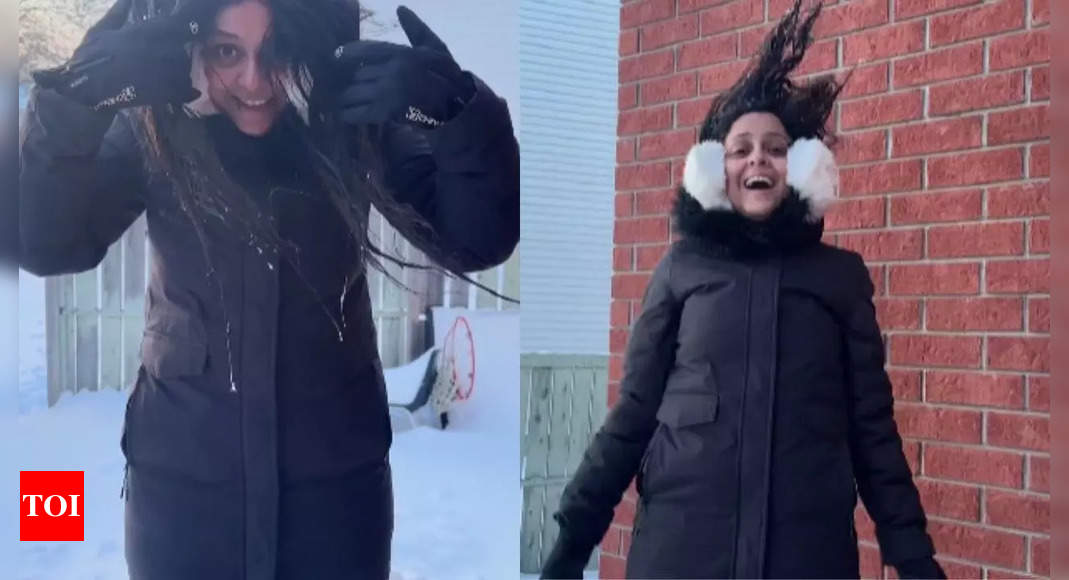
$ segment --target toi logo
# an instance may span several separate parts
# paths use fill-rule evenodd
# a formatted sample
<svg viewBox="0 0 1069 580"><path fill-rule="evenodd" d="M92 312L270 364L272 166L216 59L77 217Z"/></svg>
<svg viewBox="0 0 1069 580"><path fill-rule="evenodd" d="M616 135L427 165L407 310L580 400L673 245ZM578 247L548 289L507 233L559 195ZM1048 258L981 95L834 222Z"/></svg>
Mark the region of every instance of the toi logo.
<svg viewBox="0 0 1069 580"><path fill-rule="evenodd" d="M84 541L84 471L20 471L20 541Z"/></svg>

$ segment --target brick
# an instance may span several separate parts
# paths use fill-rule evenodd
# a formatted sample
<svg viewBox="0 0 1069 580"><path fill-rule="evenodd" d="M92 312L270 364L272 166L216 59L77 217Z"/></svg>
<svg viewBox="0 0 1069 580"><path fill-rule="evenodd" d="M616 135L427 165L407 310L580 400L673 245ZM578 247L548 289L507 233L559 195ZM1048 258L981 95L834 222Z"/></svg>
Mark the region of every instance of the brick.
<svg viewBox="0 0 1069 580"><path fill-rule="evenodd" d="M1016 452L944 445L927 444L924 449L924 474L928 476L1012 488L1021 488L1023 484L1024 455Z"/></svg>
<svg viewBox="0 0 1069 580"><path fill-rule="evenodd" d="M976 189L952 190L911 195L891 197L890 216L893 225L963 221L977 219L982 215L982 190Z"/></svg>
<svg viewBox="0 0 1069 580"><path fill-rule="evenodd" d="M890 355L891 364L913 366L979 368L981 360L981 338L969 336L950 336L915 334L897 334L890 337Z"/></svg>
<svg viewBox="0 0 1069 580"><path fill-rule="evenodd" d="M677 128L700 125L703 121L709 110L711 105L711 100L706 98L677 102L676 105L676 124Z"/></svg>
<svg viewBox="0 0 1069 580"><path fill-rule="evenodd" d="M926 479L918 479L916 482L926 514L968 521L980 521L980 495L978 487L955 484Z"/></svg>
<svg viewBox="0 0 1069 580"><path fill-rule="evenodd" d="M863 545L859 547L859 568L860 578L867 580L882 579L883 566L879 550L875 547Z"/></svg>
<svg viewBox="0 0 1069 580"><path fill-rule="evenodd" d="M614 195L614 215L616 218L627 217L633 216L634 194L628 193L623 193Z"/></svg>
<svg viewBox="0 0 1069 580"><path fill-rule="evenodd" d="M614 580L626 578L626 559L616 556L608 554L599 554L599 578L602 580Z"/></svg>
<svg viewBox="0 0 1069 580"><path fill-rule="evenodd" d="M620 15L620 29L632 28L647 23L665 19L675 15L675 0L642 0L622 5Z"/></svg>
<svg viewBox="0 0 1069 580"><path fill-rule="evenodd" d="M1011 568L1023 568L1025 561L1025 537L1019 534L987 529L976 526L961 525L944 522L929 522L929 528L937 553L986 564L1002 565Z"/></svg>
<svg viewBox="0 0 1069 580"><path fill-rule="evenodd" d="M647 286L650 278L650 274L645 273L641 274L614 274L612 281L612 298L621 299L639 300L643 298Z"/></svg>
<svg viewBox="0 0 1069 580"><path fill-rule="evenodd" d="M1025 23L1025 0L1001 0L972 9L934 16L930 20L930 30L929 41L932 48L971 39L985 37L1023 28Z"/></svg>
<svg viewBox="0 0 1069 580"><path fill-rule="evenodd" d="M848 199L840 201L832 205L825 216L825 229L831 231L853 229L883 227L885 223L885 199L881 197L867 197L869 198Z"/></svg>
<svg viewBox="0 0 1069 580"><path fill-rule="evenodd" d="M840 35L858 30L886 24L889 19L888 1L884 0L859 0L825 9L815 24L813 30L814 38L823 38Z"/></svg>
<svg viewBox="0 0 1069 580"><path fill-rule="evenodd" d="M668 237L668 219L664 217L644 217L642 218L616 220L614 231L614 244L622 244L667 241Z"/></svg>
<svg viewBox="0 0 1069 580"><path fill-rule="evenodd" d="M619 63L619 83L628 83L647 78L663 76L674 72L675 58L673 50L667 50L621 59Z"/></svg>
<svg viewBox="0 0 1069 580"><path fill-rule="evenodd" d="M921 398L921 372L916 370L894 369L886 369L892 384L893 396L896 401L919 401Z"/></svg>
<svg viewBox="0 0 1069 580"><path fill-rule="evenodd" d="M927 160L928 187L939 187L972 185L1019 179L1024 175L1024 158L1022 149L1006 149L990 150L933 157Z"/></svg>
<svg viewBox="0 0 1069 580"><path fill-rule="evenodd" d="M1024 224L1020 222L1008 222L1006 223L989 223L937 226L929 229L927 235L927 256L934 258L1022 255L1024 251Z"/></svg>
<svg viewBox="0 0 1069 580"><path fill-rule="evenodd" d="M619 116L618 127L618 135L623 136L667 129L671 127L672 119L672 111L671 106L661 106L621 112Z"/></svg>
<svg viewBox="0 0 1069 580"><path fill-rule="evenodd" d="M859 539L863 541L876 542L875 525L862 503L859 502L855 509L855 526Z"/></svg>
<svg viewBox="0 0 1069 580"><path fill-rule="evenodd" d="M986 580L1038 580L1040 579L1018 572L997 569L990 567L986 567Z"/></svg>
<svg viewBox="0 0 1069 580"><path fill-rule="evenodd" d="M641 188L661 187L670 185L670 164L666 162L660 162L638 165L632 165L617 167L616 172L616 190L643 189Z"/></svg>
<svg viewBox="0 0 1069 580"><path fill-rule="evenodd" d="M1042 67L1033 67L1031 75L1031 99L1034 101L1050 100L1050 74L1049 66Z"/></svg>
<svg viewBox="0 0 1069 580"><path fill-rule="evenodd" d="M934 298L926 301L926 312L927 330L968 331L966 330L1018 331L1023 330L1023 301L1019 298Z"/></svg>
<svg viewBox="0 0 1069 580"><path fill-rule="evenodd" d="M601 551L607 554L619 554L621 545L621 528L615 525L611 525L604 535L600 545Z"/></svg>
<svg viewBox="0 0 1069 580"><path fill-rule="evenodd" d="M731 62L715 65L704 69L699 72L699 83L700 93L704 95L719 92L730 88L741 76L745 72L748 62L744 60L737 60ZM707 100L703 100L704 106L702 107L701 118L704 117L709 108L710 104Z"/></svg>
<svg viewBox="0 0 1069 580"><path fill-rule="evenodd" d="M929 402L1019 409L1024 406L1024 381L1021 375L994 374L925 370L925 400Z"/></svg>
<svg viewBox="0 0 1069 580"><path fill-rule="evenodd" d="M888 62L881 62L875 64L857 67L850 76L840 95L841 98L846 99L887 92L890 87L889 72L890 66Z"/></svg>
<svg viewBox="0 0 1069 580"><path fill-rule="evenodd" d="M759 24L764 21L764 0L737 0L704 10L700 13L700 28L702 36L708 36L722 32L729 31L749 25Z"/></svg>
<svg viewBox="0 0 1069 580"><path fill-rule="evenodd" d="M845 168L840 171L840 196L866 195L904 191L916 190L921 188L921 180L923 160L915 159L911 160L883 162L869 165Z"/></svg>
<svg viewBox="0 0 1069 580"><path fill-rule="evenodd" d="M1028 176L1032 178L1041 177L1050 177L1050 153L1049 144L1042 145L1034 145L1030 147L1030 154Z"/></svg>
<svg viewBox="0 0 1069 580"><path fill-rule="evenodd" d="M794 4L794 0L768 0L768 12L770 19L775 20L783 16L790 11ZM822 14L826 14L829 6L837 4L840 0L821 0L825 7ZM807 5L803 4L803 10ZM817 2L810 2L811 5Z"/></svg>
<svg viewBox="0 0 1069 580"><path fill-rule="evenodd" d="M697 15L691 14L670 21L647 25L641 28L639 33L640 37L641 49L645 51L653 50L688 40L692 40L698 37L698 20Z"/></svg>
<svg viewBox="0 0 1069 580"><path fill-rule="evenodd" d="M621 555L626 558L629 554L631 546L632 540L631 530L630 528L622 533L621 541L622 539L621 548Z"/></svg>
<svg viewBox="0 0 1069 580"><path fill-rule="evenodd" d="M1049 28L991 39L989 46L989 67L991 71L1005 70L1035 64L1044 64L1050 62Z"/></svg>
<svg viewBox="0 0 1069 580"><path fill-rule="evenodd" d="M1032 561L1031 571L1042 576L1051 576L1051 569L1050 540L1045 538L1039 538L1033 537L1031 540L1031 563Z"/></svg>
<svg viewBox="0 0 1069 580"><path fill-rule="evenodd" d="M623 352L627 345L628 337L629 333L628 329L611 329L609 335L610 352ZM622 377L610 377L610 380L618 380Z"/></svg>
<svg viewBox="0 0 1069 580"><path fill-rule="evenodd" d="M1029 377L1028 384L1029 392L1028 409L1035 411L1050 411L1050 401L1049 376L1036 376L1034 375Z"/></svg>
<svg viewBox="0 0 1069 580"><path fill-rule="evenodd" d="M867 268L869 272L870 279L875 289L875 296L881 296L885 294L884 280L885 278L885 267L880 265L868 265Z"/></svg>
<svg viewBox="0 0 1069 580"><path fill-rule="evenodd" d="M643 82L640 87L641 101L643 105L679 100L697 96L697 76L693 73L684 73L661 79Z"/></svg>
<svg viewBox="0 0 1069 580"><path fill-rule="evenodd" d="M678 70L682 71L687 69L734 60L737 55L737 40L735 35L723 35L695 41L684 44L679 48L679 57Z"/></svg>
<svg viewBox="0 0 1069 580"><path fill-rule="evenodd" d="M1045 182L1017 184L989 189L987 196L987 216L994 218L1017 217L1049 215L1049 182Z"/></svg>
<svg viewBox="0 0 1069 580"><path fill-rule="evenodd" d="M1051 20L1050 0L1032 0L1032 12L1031 16L1033 24L1048 24Z"/></svg>
<svg viewBox="0 0 1069 580"><path fill-rule="evenodd" d="M825 73L837 67L838 59L838 41L834 39L814 43L807 51L802 61L796 69L793 74L795 78L818 73Z"/></svg>
<svg viewBox="0 0 1069 580"><path fill-rule="evenodd" d="M664 215L668 213L676 196L676 192L673 188L660 190L640 192L635 194L635 211L636 215Z"/></svg>
<svg viewBox="0 0 1069 580"><path fill-rule="evenodd" d="M618 503L614 510L614 515L613 522L624 526L632 526L636 510L636 505L634 499L626 497Z"/></svg>
<svg viewBox="0 0 1069 580"><path fill-rule="evenodd" d="M632 109L638 105L638 85L627 85L625 86L621 86L618 91L618 107L620 111Z"/></svg>
<svg viewBox="0 0 1069 580"><path fill-rule="evenodd" d="M905 456L911 474L920 474L921 450L921 445L919 441L903 441L902 447L903 453Z"/></svg>
<svg viewBox="0 0 1069 580"><path fill-rule="evenodd" d="M893 295L969 295L978 294L980 290L980 263L935 263L933 264L901 265L891 266L889 277L889 292Z"/></svg>
<svg viewBox="0 0 1069 580"><path fill-rule="evenodd" d="M983 127L983 117L979 115L938 121L932 121L894 128L892 132L892 157L912 156L929 153L938 153L978 147L982 145Z"/></svg>
<svg viewBox="0 0 1069 580"><path fill-rule="evenodd" d="M919 330L921 325L920 300L883 298L875 300L876 313L880 328L884 330Z"/></svg>
<svg viewBox="0 0 1069 580"><path fill-rule="evenodd" d="M841 247L858 252L867 260L876 261L886 261L920 259L923 253L923 230L892 230L867 233L840 234L838 241Z"/></svg>
<svg viewBox="0 0 1069 580"><path fill-rule="evenodd" d="M697 11L701 9L724 4L731 0L678 0L678 9L681 14L691 12Z"/></svg>
<svg viewBox="0 0 1069 580"><path fill-rule="evenodd" d="M611 408L616 405L619 399L620 389L619 382L612 382L610 381L607 386L607 395L606 399L608 407Z"/></svg>
<svg viewBox="0 0 1069 580"><path fill-rule="evenodd" d="M941 116L958 114L964 112L1005 106L1022 103L1024 99L1024 71L1014 71L932 85L929 89L928 111L931 116Z"/></svg>
<svg viewBox="0 0 1069 580"><path fill-rule="evenodd" d="M618 45L618 56L623 57L634 55L638 52L638 41L639 37L638 30L634 29L626 30L621 32Z"/></svg>
<svg viewBox="0 0 1069 580"><path fill-rule="evenodd" d="M895 421L902 436L919 439L932 439L949 442L964 443L981 443L982 420L980 411L930 407L923 404L903 403L896 405L894 413Z"/></svg>
<svg viewBox="0 0 1069 580"><path fill-rule="evenodd" d="M846 130L891 124L920 119L923 115L923 93L917 90L903 92L848 101L841 104L840 125L842 130Z"/></svg>
<svg viewBox="0 0 1069 580"><path fill-rule="evenodd" d="M992 336L988 338L988 367L994 369L1034 371L1041 372L1049 372L1049 338L1003 337Z"/></svg>
<svg viewBox="0 0 1069 580"><path fill-rule="evenodd" d="M1048 122L1048 104L1035 107L1031 107L1002 112L994 112L990 114L988 121L988 145L996 145L1037 140L1049 137Z"/></svg>
<svg viewBox="0 0 1069 580"><path fill-rule="evenodd" d="M925 21L911 21L883 27L843 37L843 66L848 66L860 63L892 58L922 51L925 47Z"/></svg>
<svg viewBox="0 0 1069 580"><path fill-rule="evenodd" d="M887 158L887 131L882 129L840 135L834 149L838 162L843 165L881 160Z"/></svg>
<svg viewBox="0 0 1069 580"><path fill-rule="evenodd" d="M1031 455L1028 459L1029 465L1029 480L1027 486L1029 490L1044 493L1050 493L1050 456Z"/></svg>
<svg viewBox="0 0 1069 580"><path fill-rule="evenodd" d="M1018 448L1039 451L1049 451L1050 447L1049 417L996 412L990 412L987 417L986 434L987 443L994 446Z"/></svg>
<svg viewBox="0 0 1069 580"><path fill-rule="evenodd" d="M624 328L629 327L631 323L630 316L630 302L615 300L611 302L610 313L610 326L613 328Z"/></svg>
<svg viewBox="0 0 1069 580"><path fill-rule="evenodd" d="M1049 292L1050 263L1048 259L1025 260L991 261L985 265L986 290L992 293L1042 293Z"/></svg>
<svg viewBox="0 0 1069 580"><path fill-rule="evenodd" d="M943 559L937 555L936 560L941 566L948 578L952 578L958 580L978 580L983 578L983 572L981 567Z"/></svg>
<svg viewBox="0 0 1069 580"><path fill-rule="evenodd" d="M769 32L774 28L774 24L767 25L743 30L739 33L739 54L740 58L748 59L755 55L762 45Z"/></svg>
<svg viewBox="0 0 1069 580"><path fill-rule="evenodd" d="M636 256L636 270L641 271L653 271L667 250L667 246L658 245L656 246L644 246L635 248Z"/></svg>
<svg viewBox="0 0 1069 580"><path fill-rule="evenodd" d="M1050 500L1040 496L995 490L986 490L985 497L987 523L1003 527L1038 532L1050 532Z"/></svg>
<svg viewBox="0 0 1069 580"><path fill-rule="evenodd" d="M684 156L696 141L698 135L694 129L690 128L671 132L642 136L639 141L638 152L640 160L648 160Z"/></svg>
<svg viewBox="0 0 1069 580"><path fill-rule="evenodd" d="M1048 254L1050 251L1050 219L1036 219L1031 222L1029 228L1029 254Z"/></svg>
<svg viewBox="0 0 1069 580"><path fill-rule="evenodd" d="M635 139L621 139L617 141L616 154L617 163L620 164L631 162L635 160Z"/></svg>
<svg viewBox="0 0 1069 580"><path fill-rule="evenodd" d="M624 247L616 247L613 251L613 267L615 272L628 272L632 271L634 267L633 254L633 249L629 246Z"/></svg>
<svg viewBox="0 0 1069 580"><path fill-rule="evenodd" d="M951 80L981 74L984 70L984 42L973 42L894 61L893 76L894 88L902 88Z"/></svg>
<svg viewBox="0 0 1069 580"><path fill-rule="evenodd" d="M954 8L979 4L985 0L894 0L895 9L894 13L896 18L900 20L929 14Z"/></svg>

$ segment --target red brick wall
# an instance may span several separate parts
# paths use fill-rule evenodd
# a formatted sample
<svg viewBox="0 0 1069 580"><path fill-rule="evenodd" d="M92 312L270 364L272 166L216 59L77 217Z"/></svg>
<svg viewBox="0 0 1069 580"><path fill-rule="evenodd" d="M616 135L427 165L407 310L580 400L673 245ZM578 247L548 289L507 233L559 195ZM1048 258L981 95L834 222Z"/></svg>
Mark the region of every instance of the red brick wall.
<svg viewBox="0 0 1069 580"><path fill-rule="evenodd" d="M1049 577L1049 137L1048 133L1050 0L825 0L826 10L816 28L817 40L802 66L802 75L859 65L843 96L834 125L841 138L842 200L827 218L828 241L861 252L870 264L897 402L896 415L929 517L939 556L951 578ZM669 242L668 208L681 175L682 161L713 95L733 83L746 60L792 0L623 0L621 10L619 113L611 322L610 404L616 400L629 324L637 314L648 275ZM602 578L622 577L636 499L631 489L603 543ZM863 576L883 577L871 523L859 509Z"/></svg>

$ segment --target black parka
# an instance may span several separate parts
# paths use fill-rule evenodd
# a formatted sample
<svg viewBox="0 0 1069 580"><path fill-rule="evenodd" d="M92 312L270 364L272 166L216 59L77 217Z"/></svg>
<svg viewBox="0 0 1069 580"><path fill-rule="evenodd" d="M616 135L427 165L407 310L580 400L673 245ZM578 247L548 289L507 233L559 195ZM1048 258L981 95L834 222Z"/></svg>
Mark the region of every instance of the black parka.
<svg viewBox="0 0 1069 580"><path fill-rule="evenodd" d="M565 489L558 514L564 553L588 552L602 537L625 490L635 476L639 497L627 567L628 578L857 578L859 567L854 515L858 492L875 522L883 557L891 564L933 555L925 518L894 422L892 388L884 368L884 347L872 304L873 286L860 255L821 243L822 224L805 222L806 205L793 193L766 223L755 223L724 209L706 211L681 191L674 215L682 236L666 253L649 281L642 311L631 329L619 399L589 447L573 480Z"/></svg>
<svg viewBox="0 0 1069 580"><path fill-rule="evenodd" d="M309 174L308 151L279 123L263 138L244 137L222 116L205 121L228 174L254 196L283 239L299 247L299 268L256 243L239 227L211 217L203 220L204 246L178 203L169 180L147 169L126 116L94 113L50 91L39 91L31 104L21 162L21 267L42 276L90 270L137 217L145 212L152 252L140 370L127 407L121 446L127 459L126 548L131 579L386 578L393 512L388 457L392 437L366 274L346 285L355 257L348 230ZM507 105L478 79L476 95L459 115L431 133L391 124L383 141L386 185L430 223L441 245L422 249L432 256L448 254L470 272L500 264L512 253L519 237L519 156ZM346 321L340 333L334 322Z"/></svg>

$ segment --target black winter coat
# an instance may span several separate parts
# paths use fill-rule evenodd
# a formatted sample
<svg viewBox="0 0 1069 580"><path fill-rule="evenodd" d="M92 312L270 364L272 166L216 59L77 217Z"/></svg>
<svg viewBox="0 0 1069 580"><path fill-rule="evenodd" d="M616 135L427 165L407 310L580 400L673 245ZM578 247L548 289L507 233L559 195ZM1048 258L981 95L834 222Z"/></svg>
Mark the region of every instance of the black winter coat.
<svg viewBox="0 0 1069 580"><path fill-rule="evenodd" d="M609 527L615 506L635 475L639 498L627 568L628 578L858 578L859 566L854 514L858 492L875 522L883 558L892 564L933 555L925 518L893 418L892 388L884 368L884 347L874 313L872 282L859 255L821 243L822 225L804 222L805 204L793 193L766 224L756 224L728 211L703 211L696 201L680 193L675 218L683 238L672 245L650 278L642 313L632 327L619 398L563 494L557 518L562 532L556 554L588 554Z"/></svg>
<svg viewBox="0 0 1069 580"><path fill-rule="evenodd" d="M345 225L323 196L310 195L307 156L280 124L262 139L241 136L223 116L206 121L225 168L234 180L255 196L282 236L300 249L300 272L222 220L203 221L211 274L199 238L175 199L170 182L145 170L127 118L91 112L53 92L41 91L31 106L21 170L21 267L40 275L78 272L97 266L112 243L145 211L152 251L140 372L127 406L121 446L129 464L126 486L127 561L132 579L386 578L393 520L388 453L392 435L365 274L343 290L354 256ZM512 253L519 236L519 156L507 105L479 80L475 97L457 117L431 133L391 125L384 146L386 183L432 225L442 247L421 248L433 256L448 251L472 272L501 263ZM345 320L343 340L324 307Z"/></svg>

